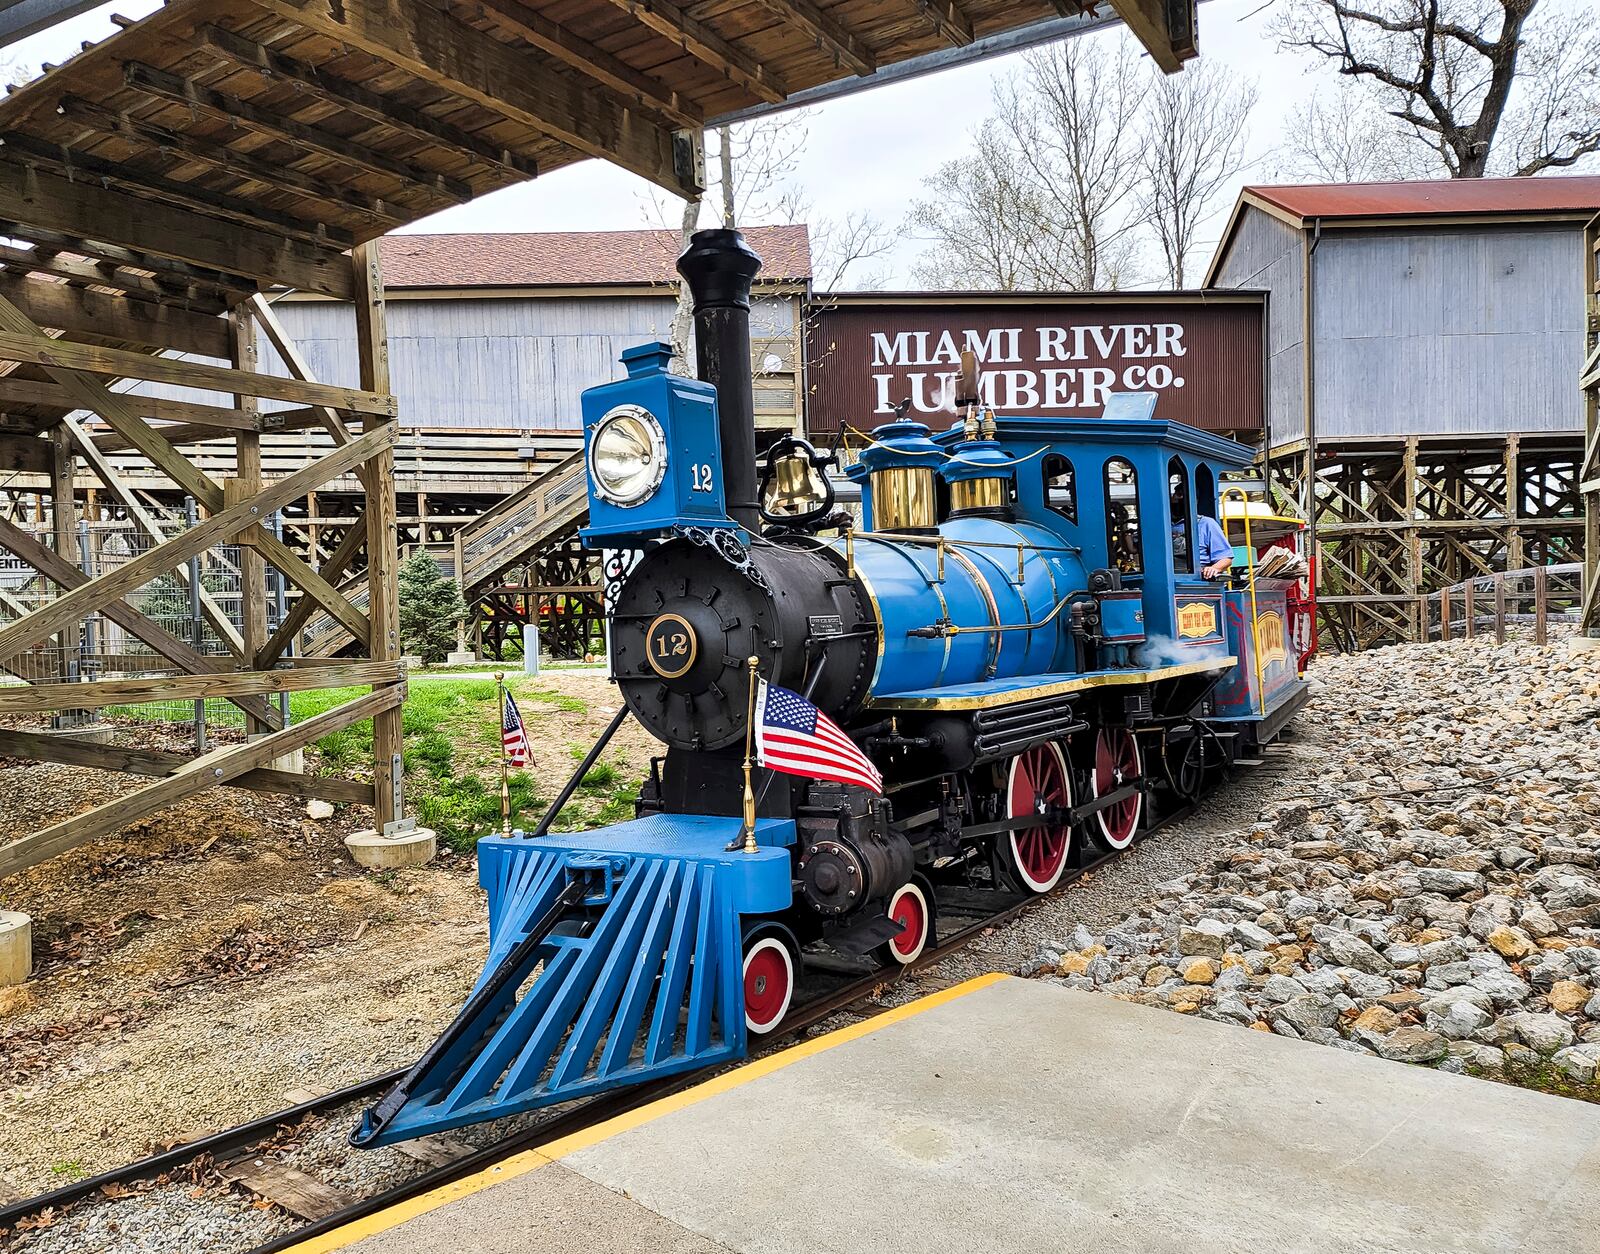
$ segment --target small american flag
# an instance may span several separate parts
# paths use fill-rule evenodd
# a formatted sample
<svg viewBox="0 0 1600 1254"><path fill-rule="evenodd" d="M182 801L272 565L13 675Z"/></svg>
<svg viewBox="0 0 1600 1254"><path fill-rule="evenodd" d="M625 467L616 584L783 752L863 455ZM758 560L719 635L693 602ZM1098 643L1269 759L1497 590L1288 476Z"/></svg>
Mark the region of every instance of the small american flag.
<svg viewBox="0 0 1600 1254"><path fill-rule="evenodd" d="M528 744L520 714L509 689L505 691L502 712L502 739L504 755L514 766L526 766L529 760Z"/></svg>
<svg viewBox="0 0 1600 1254"><path fill-rule="evenodd" d="M757 692L757 761L765 767L788 774L859 785L881 795L884 787L880 771L833 721L800 695L762 680Z"/></svg>

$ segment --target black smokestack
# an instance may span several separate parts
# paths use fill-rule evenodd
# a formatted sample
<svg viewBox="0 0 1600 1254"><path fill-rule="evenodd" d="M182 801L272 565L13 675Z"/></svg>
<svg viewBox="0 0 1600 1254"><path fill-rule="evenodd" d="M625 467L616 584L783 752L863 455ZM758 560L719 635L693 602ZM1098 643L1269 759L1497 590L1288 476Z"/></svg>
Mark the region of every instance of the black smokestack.
<svg viewBox="0 0 1600 1254"><path fill-rule="evenodd" d="M749 322L751 286L762 262L737 229L715 229L696 232L676 265L693 295L698 377L717 389L720 440L726 501L730 517L753 532L759 528L755 458L755 431Z"/></svg>

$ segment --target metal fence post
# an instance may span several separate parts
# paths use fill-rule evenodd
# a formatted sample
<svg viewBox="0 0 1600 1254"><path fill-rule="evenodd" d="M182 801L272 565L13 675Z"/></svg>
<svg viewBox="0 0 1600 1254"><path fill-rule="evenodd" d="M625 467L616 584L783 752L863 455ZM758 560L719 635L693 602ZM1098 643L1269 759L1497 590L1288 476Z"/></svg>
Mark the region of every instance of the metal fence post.
<svg viewBox="0 0 1600 1254"><path fill-rule="evenodd" d="M197 652L204 652L203 616L201 606L201 570L198 554L188 560L189 581L189 611L191 618L191 641ZM207 749L205 700L197 698L194 702L195 739L197 752L204 753ZM186 527L191 529L198 524L197 507L194 498L185 496L185 513Z"/></svg>

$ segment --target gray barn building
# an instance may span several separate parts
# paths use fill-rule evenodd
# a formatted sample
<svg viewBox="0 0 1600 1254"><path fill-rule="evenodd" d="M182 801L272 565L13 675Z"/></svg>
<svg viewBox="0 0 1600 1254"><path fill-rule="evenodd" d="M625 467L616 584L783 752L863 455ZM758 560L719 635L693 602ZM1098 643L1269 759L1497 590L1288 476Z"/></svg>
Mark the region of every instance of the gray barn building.
<svg viewBox="0 0 1600 1254"><path fill-rule="evenodd" d="M1266 289L1267 457L1277 483L1315 515L1323 621L1341 644L1356 647L1426 632L1426 595L1474 575L1580 560L1583 528L1577 470L1582 451L1583 405L1578 379L1585 349L1585 227L1600 208L1600 177L1542 178L1244 188L1208 271L1207 287Z"/></svg>
<svg viewBox="0 0 1600 1254"><path fill-rule="evenodd" d="M621 350L649 339L670 340L677 299L675 259L682 246L676 230L607 232L390 235L380 241L386 286L391 372L402 425L395 464L403 538L444 542L456 526L524 487L548 464L579 445L581 391L622 376ZM745 234L764 262L751 315L758 425L774 432L801 429L802 321L811 278L809 236L805 226L750 227ZM313 375L323 383L358 385L354 311L342 302L289 292L273 308ZM348 476L284 512L289 523L326 547L353 518L361 487ZM269 477L297 470L328 437L316 428L264 437L264 471ZM159 499L182 497L154 466L131 454L121 460L125 476ZM232 474L231 445L197 446L193 459L216 476ZM258 335L261 370L276 374L292 373L264 335ZM139 392L226 404L224 398L144 384Z"/></svg>

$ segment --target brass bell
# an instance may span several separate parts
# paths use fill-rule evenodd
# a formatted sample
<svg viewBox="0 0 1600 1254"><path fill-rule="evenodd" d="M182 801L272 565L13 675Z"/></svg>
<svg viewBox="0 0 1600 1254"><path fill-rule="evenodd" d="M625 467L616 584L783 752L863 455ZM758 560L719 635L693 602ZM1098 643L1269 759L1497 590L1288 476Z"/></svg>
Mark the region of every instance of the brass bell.
<svg viewBox="0 0 1600 1254"><path fill-rule="evenodd" d="M790 517L805 514L817 508L823 499L823 490L811 461L804 452L797 449L776 459L773 465L772 487L764 509L768 515Z"/></svg>

